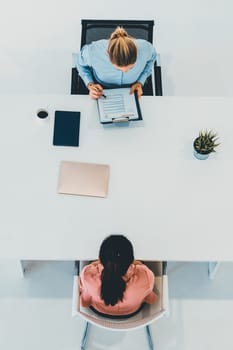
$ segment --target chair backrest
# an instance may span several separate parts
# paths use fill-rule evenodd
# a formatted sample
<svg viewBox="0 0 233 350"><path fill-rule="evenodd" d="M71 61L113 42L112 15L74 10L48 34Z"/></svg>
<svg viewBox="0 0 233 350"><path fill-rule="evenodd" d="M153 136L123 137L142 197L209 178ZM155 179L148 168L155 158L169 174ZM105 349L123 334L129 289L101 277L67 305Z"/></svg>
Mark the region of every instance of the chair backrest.
<svg viewBox="0 0 233 350"><path fill-rule="evenodd" d="M125 28L129 35L135 38L139 39L143 39L153 43L153 32L154 20L95 20L83 19L81 22L82 26L81 49L85 44L89 44L93 41L96 41L102 39L108 39L113 31L115 30L117 26L121 26Z"/></svg>
<svg viewBox="0 0 233 350"><path fill-rule="evenodd" d="M162 262L150 262L149 266L155 274L155 291L159 297L158 301L154 304L146 304L139 313L127 319L110 319L106 317L101 316L93 312L91 309L82 307L79 302L78 282L78 278L76 275L74 278L73 292L72 315L74 317L79 315L87 321L93 324L102 328L114 330L118 331L127 330L132 330L143 327L155 321L164 316L168 313L168 287L167 276L163 275Z"/></svg>
<svg viewBox="0 0 233 350"><path fill-rule="evenodd" d="M102 39L108 39L117 26L123 26L132 37L147 40L153 44L153 36L154 20L104 20L86 19L82 19L81 22L82 26L81 35L81 49L85 44L89 44L93 41L96 41ZM152 75L148 77L144 85L143 90L143 95L148 96L158 95L162 95L161 67L157 65L157 62L155 62L154 67L154 85L152 79ZM72 68L71 94L88 94L89 92L84 83L77 72L76 68Z"/></svg>

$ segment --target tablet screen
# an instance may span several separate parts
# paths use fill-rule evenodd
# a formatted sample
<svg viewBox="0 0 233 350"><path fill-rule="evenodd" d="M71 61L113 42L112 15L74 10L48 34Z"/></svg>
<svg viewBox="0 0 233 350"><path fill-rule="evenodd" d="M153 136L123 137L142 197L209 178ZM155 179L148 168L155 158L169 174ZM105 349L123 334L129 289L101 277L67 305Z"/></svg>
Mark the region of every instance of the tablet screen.
<svg viewBox="0 0 233 350"><path fill-rule="evenodd" d="M79 140L80 118L80 112L68 111L55 111L54 131L53 140L53 145L60 146L79 146Z"/></svg>

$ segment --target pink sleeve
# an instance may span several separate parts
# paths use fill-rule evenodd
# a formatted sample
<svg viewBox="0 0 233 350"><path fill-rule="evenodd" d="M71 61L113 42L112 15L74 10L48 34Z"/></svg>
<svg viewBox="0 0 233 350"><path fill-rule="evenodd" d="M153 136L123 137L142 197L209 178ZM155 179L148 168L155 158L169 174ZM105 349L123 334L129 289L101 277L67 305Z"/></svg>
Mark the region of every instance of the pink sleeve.
<svg viewBox="0 0 233 350"><path fill-rule="evenodd" d="M151 304L155 303L158 299L158 297L153 291L154 286L155 282L155 278L153 273L148 267L147 269L147 273L149 285L149 289L150 291L146 297L145 297L144 301L149 304Z"/></svg>
<svg viewBox="0 0 233 350"><path fill-rule="evenodd" d="M84 273L85 268L81 273L80 276L79 280L79 284L80 302L81 306L85 307L89 307L91 305L91 301L92 299L88 292L87 287L85 284Z"/></svg>

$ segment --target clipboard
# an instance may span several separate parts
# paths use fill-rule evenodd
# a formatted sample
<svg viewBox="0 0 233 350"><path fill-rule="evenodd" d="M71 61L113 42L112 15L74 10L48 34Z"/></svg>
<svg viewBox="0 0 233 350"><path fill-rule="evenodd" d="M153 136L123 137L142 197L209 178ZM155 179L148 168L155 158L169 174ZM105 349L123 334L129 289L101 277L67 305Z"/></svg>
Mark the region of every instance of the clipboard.
<svg viewBox="0 0 233 350"><path fill-rule="evenodd" d="M130 95L130 88L117 88L113 89L104 89L102 93L106 96L98 99L97 101L100 123L105 124L117 123L121 123L133 121L142 120L142 115L139 102L137 93L136 91Z"/></svg>

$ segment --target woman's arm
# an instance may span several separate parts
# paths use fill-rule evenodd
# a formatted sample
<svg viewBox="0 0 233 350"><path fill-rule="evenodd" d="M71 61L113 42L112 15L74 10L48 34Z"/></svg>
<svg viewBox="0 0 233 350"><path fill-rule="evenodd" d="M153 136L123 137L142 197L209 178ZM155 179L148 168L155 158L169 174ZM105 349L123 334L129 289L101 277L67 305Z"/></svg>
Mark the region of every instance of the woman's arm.
<svg viewBox="0 0 233 350"><path fill-rule="evenodd" d="M153 291L149 294L148 294L144 300L146 303L151 304L155 303L158 299L158 297Z"/></svg>
<svg viewBox="0 0 233 350"><path fill-rule="evenodd" d="M76 67L78 71L80 76L84 82L86 86L90 83L94 82L93 81L93 78L91 70L90 60L89 53L89 49L88 45L85 45L82 49L79 55L78 54L78 59L76 63Z"/></svg>
<svg viewBox="0 0 233 350"><path fill-rule="evenodd" d="M155 277L153 272L148 268L145 270L147 271L148 283L149 290L147 295L146 296L144 300L146 303L151 304L155 303L158 299L158 298L157 294L153 291L155 283Z"/></svg>
<svg viewBox="0 0 233 350"><path fill-rule="evenodd" d="M151 43L147 42L145 44L145 51L149 52L148 53L148 58L145 66L142 72L137 80L138 83L144 84L147 78L148 77L152 74L153 66L157 55L155 49ZM142 46L142 50L144 50L143 48Z"/></svg>
<svg viewBox="0 0 233 350"><path fill-rule="evenodd" d="M78 280L79 286L79 294L80 302L81 306L85 307L89 307L91 304L92 299L88 292L86 287L85 286L85 281L83 279L84 277L82 271Z"/></svg>
<svg viewBox="0 0 233 350"><path fill-rule="evenodd" d="M80 76L84 82L87 87L88 88L90 97L97 99L102 96L103 92L103 87L99 84L97 84L93 83L93 79L90 61L89 49L88 45L85 45L78 56L78 60L76 66Z"/></svg>
<svg viewBox="0 0 233 350"><path fill-rule="evenodd" d="M143 93L142 84L138 82L137 82L132 85L131 86L130 90L130 94L133 94L136 90L137 92L138 97L141 97Z"/></svg>

